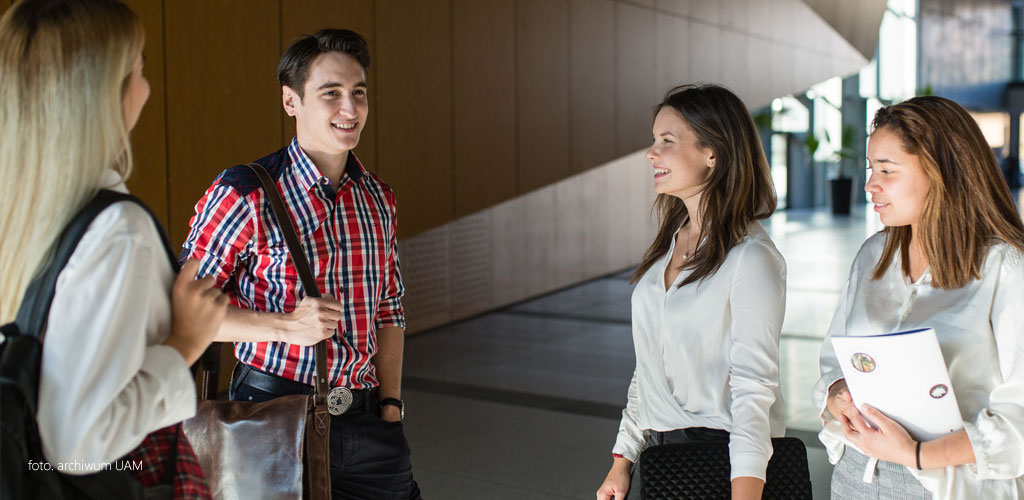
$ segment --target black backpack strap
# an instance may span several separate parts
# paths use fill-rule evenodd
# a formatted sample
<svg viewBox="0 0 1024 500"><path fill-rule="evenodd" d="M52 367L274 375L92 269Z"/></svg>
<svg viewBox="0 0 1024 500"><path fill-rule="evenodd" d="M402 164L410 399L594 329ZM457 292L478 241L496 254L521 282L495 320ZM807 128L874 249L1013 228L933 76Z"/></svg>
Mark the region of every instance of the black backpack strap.
<svg viewBox="0 0 1024 500"><path fill-rule="evenodd" d="M94 198L72 219L59 236L53 252L42 268L40 273L31 281L27 289L15 321L22 334L41 337L44 330L54 296L57 279L93 220L104 210L114 203L123 202L135 203L145 209L153 220L161 237L164 248L175 272L179 269L177 262L170 248L169 241L159 222L151 211L137 198L128 194L107 190L100 190Z"/></svg>

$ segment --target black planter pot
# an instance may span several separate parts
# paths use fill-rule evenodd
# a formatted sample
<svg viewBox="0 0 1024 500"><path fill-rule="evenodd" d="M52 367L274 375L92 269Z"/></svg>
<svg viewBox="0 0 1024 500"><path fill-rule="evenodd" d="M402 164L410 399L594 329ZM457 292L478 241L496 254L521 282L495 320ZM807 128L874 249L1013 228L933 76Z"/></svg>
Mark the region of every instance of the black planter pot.
<svg viewBox="0 0 1024 500"><path fill-rule="evenodd" d="M832 205L831 203L832 213L836 215L849 215L851 210L852 178L837 178L830 180L831 195Z"/></svg>

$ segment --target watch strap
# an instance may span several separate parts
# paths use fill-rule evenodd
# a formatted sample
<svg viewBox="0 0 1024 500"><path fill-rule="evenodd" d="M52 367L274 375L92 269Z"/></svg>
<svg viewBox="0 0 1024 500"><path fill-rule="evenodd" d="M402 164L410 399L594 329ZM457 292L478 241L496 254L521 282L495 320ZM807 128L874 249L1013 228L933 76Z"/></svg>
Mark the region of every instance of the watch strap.
<svg viewBox="0 0 1024 500"><path fill-rule="evenodd" d="M389 405L394 406L398 408L400 413L400 421L404 420L404 403L401 399L393 398L384 398L380 400L382 410L384 406Z"/></svg>
<svg viewBox="0 0 1024 500"><path fill-rule="evenodd" d="M404 403L402 400L395 398L384 398L380 400L381 406L390 405L395 406L401 409L404 409Z"/></svg>

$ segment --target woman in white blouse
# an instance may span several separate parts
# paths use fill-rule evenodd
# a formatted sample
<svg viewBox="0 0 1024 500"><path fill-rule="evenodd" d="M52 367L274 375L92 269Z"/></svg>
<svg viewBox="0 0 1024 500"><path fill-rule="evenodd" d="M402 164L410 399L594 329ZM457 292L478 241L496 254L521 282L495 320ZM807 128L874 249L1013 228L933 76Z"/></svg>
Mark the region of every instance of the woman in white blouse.
<svg viewBox="0 0 1024 500"><path fill-rule="evenodd" d="M974 119L957 103L938 97L918 97L877 111L867 151L871 175L866 187L886 229L868 239L858 253L827 335L870 335L926 327L934 328L949 372L965 429L925 443L916 442L901 426L871 407L855 408L828 338L821 352L821 376L813 393L825 426L820 436L835 467L832 483L833 499L885 498L986 499L1024 499L1024 252L1024 229L992 152ZM866 425L865 414L878 428Z"/></svg>
<svg viewBox="0 0 1024 500"><path fill-rule="evenodd" d="M157 227L143 208L131 203L114 203L92 222L58 279L44 337L37 419L44 454L56 470L59 464L76 464L63 470L71 474L85 474L134 450L149 433L194 415L196 405L194 384L189 369L209 344L225 312L226 300L210 279L193 281L199 265L188 262L177 279ZM150 92L142 70L143 29L140 20L127 6L112 0L19 1L0 20L0 210L0 241L5 242L0 257L0 324L14 320L28 284L41 267L64 226L101 188L127 192L124 183L132 167L128 137Z"/></svg>
<svg viewBox="0 0 1024 500"><path fill-rule="evenodd" d="M630 470L646 446L682 441L721 440L730 444L732 499L761 499L767 463L772 453L771 437L784 435L784 409L779 383L779 339L785 304L785 262L758 221L770 216L777 204L768 165L754 124L743 103L731 91L715 85L689 85L671 89L657 109L653 127L653 144L646 153L652 165L660 227L633 279L636 284L632 297L632 319L636 364L613 453L613 464L596 497L600 500L639 498L638 484L631 485Z"/></svg>

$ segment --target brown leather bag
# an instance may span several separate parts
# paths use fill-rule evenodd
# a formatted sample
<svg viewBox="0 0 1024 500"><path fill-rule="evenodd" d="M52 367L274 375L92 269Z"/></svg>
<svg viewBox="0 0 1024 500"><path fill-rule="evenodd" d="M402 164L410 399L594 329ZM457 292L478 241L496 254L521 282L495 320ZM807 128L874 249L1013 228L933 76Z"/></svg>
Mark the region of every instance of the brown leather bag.
<svg viewBox="0 0 1024 500"><path fill-rule="evenodd" d="M210 366L204 367L203 401L199 402L196 416L184 422L184 431L194 449L208 481L213 498L222 500L287 499L329 500L331 495L329 467L330 415L328 409L327 348L325 339L316 345L316 375L315 392L311 395L291 395L260 403L208 400ZM272 178L261 165L253 163L248 165L258 176L288 247L291 258L298 271L306 296L318 298L320 293L288 212ZM219 345L211 351L219 363Z"/></svg>

